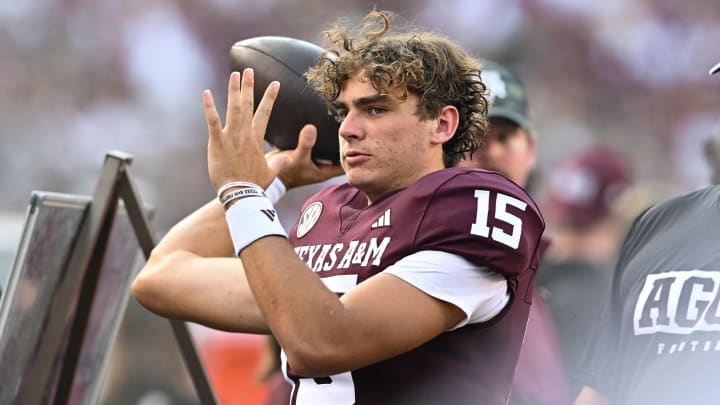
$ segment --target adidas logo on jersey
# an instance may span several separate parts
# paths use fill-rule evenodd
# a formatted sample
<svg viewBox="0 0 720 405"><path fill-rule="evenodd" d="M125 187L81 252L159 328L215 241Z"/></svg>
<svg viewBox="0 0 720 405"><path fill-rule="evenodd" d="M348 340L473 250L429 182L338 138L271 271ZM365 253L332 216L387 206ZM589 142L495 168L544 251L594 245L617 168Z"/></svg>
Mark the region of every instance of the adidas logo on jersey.
<svg viewBox="0 0 720 405"><path fill-rule="evenodd" d="M390 220L391 209L387 209L383 214L382 216L381 216L372 223L371 228L372 229L374 229L384 227L388 227L391 225Z"/></svg>

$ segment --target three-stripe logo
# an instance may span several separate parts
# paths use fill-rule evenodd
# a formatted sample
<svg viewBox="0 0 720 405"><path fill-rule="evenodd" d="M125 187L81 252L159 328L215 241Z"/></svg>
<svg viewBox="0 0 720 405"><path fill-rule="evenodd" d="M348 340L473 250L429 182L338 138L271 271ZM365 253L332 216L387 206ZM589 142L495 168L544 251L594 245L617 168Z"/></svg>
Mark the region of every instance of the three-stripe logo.
<svg viewBox="0 0 720 405"><path fill-rule="evenodd" d="M375 229L383 227L389 227L391 224L390 220L391 216L391 210L389 207L383 214L372 223L371 228L371 229Z"/></svg>
<svg viewBox="0 0 720 405"><path fill-rule="evenodd" d="M261 212L272 222L274 221L277 215L276 211L273 209L262 209Z"/></svg>

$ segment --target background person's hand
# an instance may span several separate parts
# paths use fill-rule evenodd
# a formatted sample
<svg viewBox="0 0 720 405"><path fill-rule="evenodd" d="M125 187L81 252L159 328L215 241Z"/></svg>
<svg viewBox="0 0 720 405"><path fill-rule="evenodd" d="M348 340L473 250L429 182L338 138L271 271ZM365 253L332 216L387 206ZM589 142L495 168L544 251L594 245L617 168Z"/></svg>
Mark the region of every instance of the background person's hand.
<svg viewBox="0 0 720 405"><path fill-rule="evenodd" d="M302 128L299 135L297 147L293 150L275 150L267 153L268 164L280 168L278 176L288 190L289 189L309 184L318 183L339 175L344 174L341 165L317 164L311 159L312 148L317 140L317 131L315 126L311 125L307 125ZM276 163L276 159L285 155L289 161Z"/></svg>
<svg viewBox="0 0 720 405"><path fill-rule="evenodd" d="M209 133L208 148L208 171L211 182L216 190L225 184L236 181L245 181L267 187L277 175L280 170L288 161L288 157L280 155L267 162L264 155L263 140L272 108L279 92L279 82L271 82L258 106L257 110L253 115L254 103L253 96L254 74L253 69L245 69L241 78L240 73L234 72L230 75L226 119L223 127L210 91L203 91L203 105Z"/></svg>

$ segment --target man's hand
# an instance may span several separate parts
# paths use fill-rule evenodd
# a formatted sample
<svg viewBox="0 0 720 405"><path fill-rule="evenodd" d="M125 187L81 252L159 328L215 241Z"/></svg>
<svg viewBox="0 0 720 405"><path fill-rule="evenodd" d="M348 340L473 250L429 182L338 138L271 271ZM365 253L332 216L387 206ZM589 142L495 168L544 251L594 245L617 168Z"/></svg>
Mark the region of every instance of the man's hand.
<svg viewBox="0 0 720 405"><path fill-rule="evenodd" d="M226 118L224 129L217 111L211 92L207 90L203 92L203 105L209 133L208 150L208 170L210 179L216 190L226 183L237 181L246 181L267 187L277 175L280 170L288 161L287 157L279 156L266 163L264 155L263 140L272 108L279 92L279 82L273 82L269 85L255 113L253 115L254 103L253 96L254 74L253 69L245 69L242 76L236 71L230 75Z"/></svg>
<svg viewBox="0 0 720 405"><path fill-rule="evenodd" d="M304 185L322 182L330 178L343 174L343 168L339 165L318 165L313 162L311 158L311 151L317 139L317 131L315 126L311 125L307 125L300 131L297 147L291 151L282 151L278 150L272 151L266 154L269 164L276 167L282 166L278 175L280 179L288 189ZM280 164L275 164L275 160L284 156L287 158L288 162L280 162Z"/></svg>

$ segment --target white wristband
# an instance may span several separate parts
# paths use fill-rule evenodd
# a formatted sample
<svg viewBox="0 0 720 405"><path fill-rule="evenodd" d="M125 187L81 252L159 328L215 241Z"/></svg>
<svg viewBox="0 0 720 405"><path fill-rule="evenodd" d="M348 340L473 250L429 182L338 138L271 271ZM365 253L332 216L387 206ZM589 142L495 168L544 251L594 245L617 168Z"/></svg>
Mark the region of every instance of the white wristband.
<svg viewBox="0 0 720 405"><path fill-rule="evenodd" d="M286 187L283 182L278 178L280 177L275 177L275 178L265 191L266 196L268 197L273 204L277 203L284 195L286 192Z"/></svg>
<svg viewBox="0 0 720 405"><path fill-rule="evenodd" d="M218 189L217 196L218 200L222 200L222 197L225 192L226 191L231 188L238 187L253 188L264 192L264 190L258 185L254 183L247 182L241 181L235 181L237 182L232 182L225 184Z"/></svg>
<svg viewBox="0 0 720 405"><path fill-rule="evenodd" d="M235 253L239 256L241 251L254 242L267 236L275 235L287 237L285 231L280 222L278 215L269 199L265 197L254 197L250 198L244 198L237 201L226 210L226 220L234 247Z"/></svg>
<svg viewBox="0 0 720 405"><path fill-rule="evenodd" d="M223 208L227 208L228 205L235 200L244 198L249 197L264 197L265 195L263 191L259 189L251 188L244 188L231 191L227 193L222 197L220 201L223 206Z"/></svg>

